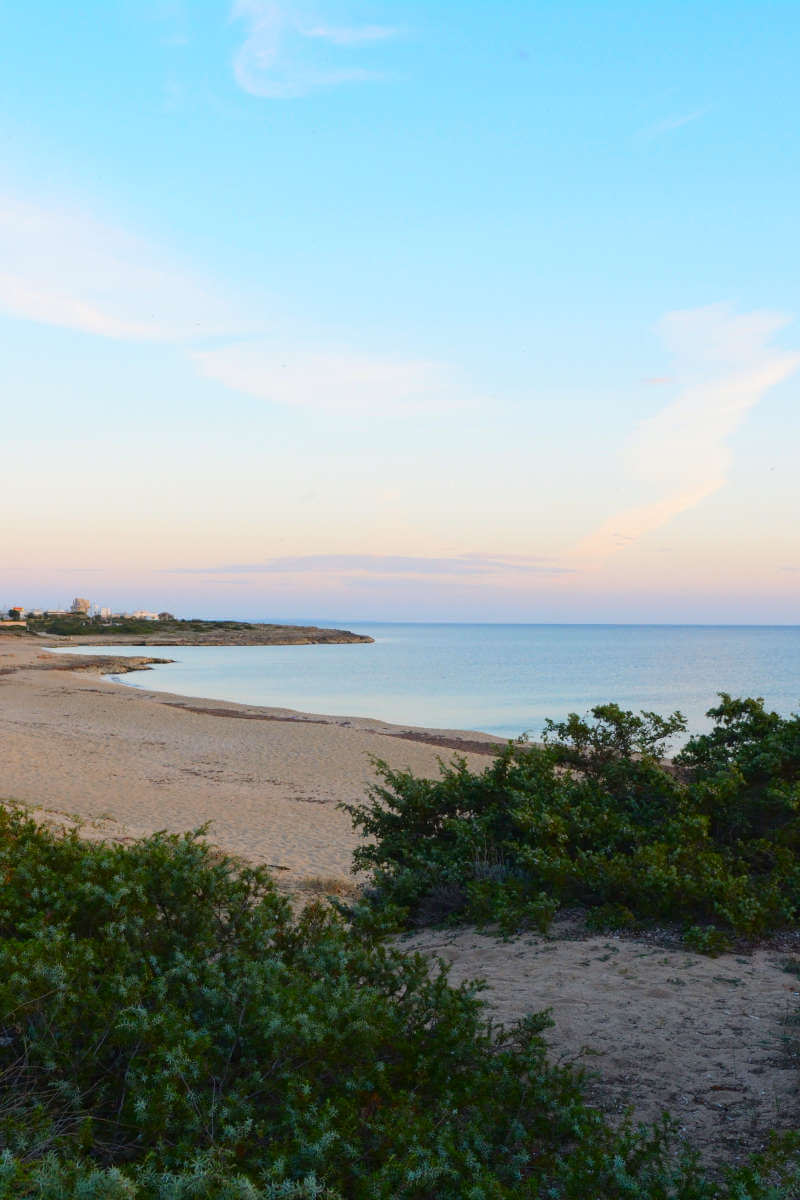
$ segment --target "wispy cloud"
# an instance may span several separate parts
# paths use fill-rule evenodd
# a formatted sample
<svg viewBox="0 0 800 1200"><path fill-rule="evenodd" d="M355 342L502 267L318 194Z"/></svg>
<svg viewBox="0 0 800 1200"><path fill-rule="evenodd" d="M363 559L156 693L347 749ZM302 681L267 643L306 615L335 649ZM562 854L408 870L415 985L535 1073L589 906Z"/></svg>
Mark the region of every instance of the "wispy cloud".
<svg viewBox="0 0 800 1200"><path fill-rule="evenodd" d="M788 324L788 317L762 311L738 316L722 304L671 314L662 320L659 331L676 358L676 375L683 385L677 397L657 415L642 422L630 439L622 455L627 475L659 493L654 499L614 514L575 548L574 554L581 559L601 560L701 502L725 484L732 455L727 441L766 392L792 374L800 365L800 354L769 345L773 335Z"/></svg>
<svg viewBox="0 0 800 1200"><path fill-rule="evenodd" d="M237 392L272 403L348 412L407 411L433 412L474 407L480 400L452 366L434 361L410 359L352 348L322 348L304 338L279 349L260 338L274 316L258 298L249 303L226 297L222 286L172 260L168 251L74 210L55 208L0 194L0 312L19 318L115 340L182 346L190 369ZM212 349L195 349L210 336L221 342Z"/></svg>
<svg viewBox="0 0 800 1200"><path fill-rule="evenodd" d="M399 31L393 27L376 25L352 26L336 26L321 22L308 24L299 17L291 4L276 3L272 0L235 0L231 15L232 19L244 23L247 37L233 58L234 76L240 87L251 95L273 99L286 99L300 97L317 90L346 83L381 79L380 73L352 63L343 63L326 52L326 47L358 49L392 39Z"/></svg>
<svg viewBox="0 0 800 1200"><path fill-rule="evenodd" d="M424 360L407 360L355 351L291 352L260 343L243 342L193 354L193 359L200 373L229 387L271 403L339 411L439 411L473 406L478 402L453 369L445 364Z"/></svg>
<svg viewBox="0 0 800 1200"><path fill-rule="evenodd" d="M174 568L166 573L212 576L227 575L290 575L303 574L368 575L372 577L481 577L512 574L559 575L572 573L572 569L541 558L512 555L507 556L477 553L447 556L417 556L362 554L316 554L275 557L252 563L238 563L201 567Z"/></svg>
<svg viewBox="0 0 800 1200"><path fill-rule="evenodd" d="M216 295L218 289L198 278L191 271L170 261L171 256L162 249L71 209L47 207L16 197L0 195L0 311L41 323L78 330L112 339L159 342L177 341L212 335L242 333L245 316Z"/></svg>
<svg viewBox="0 0 800 1200"><path fill-rule="evenodd" d="M645 142L650 141L669 134L698 120L709 112L709 105L682 113L668 116L639 131L637 135L638 140Z"/></svg>
<svg viewBox="0 0 800 1200"><path fill-rule="evenodd" d="M323 25L317 25L308 27L301 27L300 31L305 37L322 39L335 45L346 46L358 46L386 40L397 36L400 32L399 28L387 26L371 25L359 27L335 27Z"/></svg>

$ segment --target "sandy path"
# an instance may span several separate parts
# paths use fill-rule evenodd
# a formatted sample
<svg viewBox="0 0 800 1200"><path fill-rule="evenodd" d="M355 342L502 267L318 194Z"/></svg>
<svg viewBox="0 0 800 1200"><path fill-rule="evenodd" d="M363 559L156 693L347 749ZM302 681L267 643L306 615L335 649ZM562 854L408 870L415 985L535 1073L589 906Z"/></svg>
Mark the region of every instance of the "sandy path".
<svg viewBox="0 0 800 1200"><path fill-rule="evenodd" d="M374 775L370 755L421 774L437 774L437 756L451 757L449 745L430 745L413 738L431 736L457 744L461 735L408 729L370 720L310 716L284 710L193 699L106 682L95 673L53 668L57 660L37 640L0 638L0 797L12 798L53 815L78 817L87 823L86 834L135 837L160 829L184 831L212 821L210 838L226 851L281 868L280 879L292 884L308 876L348 877L356 838L347 815L335 808L339 801L361 799ZM468 753L469 760L485 765L486 757Z"/></svg>
<svg viewBox="0 0 800 1200"><path fill-rule="evenodd" d="M800 1090L797 1061L791 1062L786 1052L787 1018L799 1013L800 978L784 969L789 955L760 949L748 955L727 954L714 959L679 949L665 949L643 940L603 935L575 937L557 921L552 938L530 934L505 941L473 931L427 931L402 940L403 947L435 955L450 964L453 984L483 976L489 983L485 995L498 1022L508 1025L527 1014L551 1007L555 1025L546 1035L556 1060L573 1063L599 1075L590 1095L604 1108L616 1113L631 1105L638 1120L653 1121L668 1109L691 1144L711 1163L734 1162L763 1147L770 1128L800 1128Z"/></svg>

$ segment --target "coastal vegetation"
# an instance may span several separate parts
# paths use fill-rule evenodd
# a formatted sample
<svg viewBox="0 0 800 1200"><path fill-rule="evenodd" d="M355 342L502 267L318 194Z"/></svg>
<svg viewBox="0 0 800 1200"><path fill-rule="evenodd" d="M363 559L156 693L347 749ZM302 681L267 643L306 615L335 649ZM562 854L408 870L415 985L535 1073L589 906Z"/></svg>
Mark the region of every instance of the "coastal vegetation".
<svg viewBox="0 0 800 1200"><path fill-rule="evenodd" d="M72 638L84 644L110 644L132 639L141 644L232 645L347 643L372 643L371 637L337 629L230 620L180 619L167 614L157 620L127 616L103 618L82 613L44 614L40 616L27 616L27 628L30 633Z"/></svg>
<svg viewBox="0 0 800 1200"><path fill-rule="evenodd" d="M785 718L766 710L760 699L735 699L725 693L709 712L711 732L690 738L674 762L664 760L672 738L685 732L684 717L628 713L612 703L596 707L588 720L573 714L564 722L547 722L542 744L512 743L480 773L470 771L463 759L442 766L440 779L427 780L381 765L382 780L367 803L345 806L366 840L356 851L356 866L373 872L372 904L386 910L393 908L408 922L424 924L443 919L499 924L504 931L527 927L546 929L557 910L566 906L581 907L595 928L629 928L664 922L682 927L688 946L713 952L726 948L732 938L754 939L772 931L798 928L800 921L800 716Z"/></svg>
<svg viewBox="0 0 800 1200"><path fill-rule="evenodd" d="M28 631L63 636L95 635L110 633L136 636L167 632L179 632L188 634L212 631L245 631L248 627L245 622L227 621L209 621L195 618L186 620L171 617L156 621L141 618L120 616L104 618L83 613L67 613L51 614L45 613L40 617L27 616Z"/></svg>
<svg viewBox="0 0 800 1200"><path fill-rule="evenodd" d="M267 874L214 852L201 835L156 836L128 845L102 845L42 828L20 810L4 807L0 820L0 1200L357 1200L361 1197L492 1200L521 1197L687 1200L773 1200L793 1194L787 1148L715 1181L670 1143L670 1128L613 1128L584 1098L580 1074L548 1063L541 1034L548 1018L537 1014L503 1033L491 1028L474 985L455 988L421 956L403 954L387 942L381 920L365 908L348 917L318 903L295 915Z"/></svg>

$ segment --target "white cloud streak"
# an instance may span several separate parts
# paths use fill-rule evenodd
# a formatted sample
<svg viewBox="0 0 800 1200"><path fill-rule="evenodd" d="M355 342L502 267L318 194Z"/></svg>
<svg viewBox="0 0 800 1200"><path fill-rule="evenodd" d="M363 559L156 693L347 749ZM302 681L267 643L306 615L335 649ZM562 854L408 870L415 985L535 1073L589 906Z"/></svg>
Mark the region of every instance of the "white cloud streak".
<svg viewBox="0 0 800 1200"><path fill-rule="evenodd" d="M119 340L154 342L173 342L204 336L243 333L244 315L214 296L216 290L180 266L171 264L164 251L119 229L99 223L74 210L47 208L13 196L0 196L0 310L12 316Z"/></svg>
<svg viewBox="0 0 800 1200"><path fill-rule="evenodd" d="M574 548L573 556L580 560L600 561L701 502L725 484L732 457L728 441L750 411L770 389L789 377L800 365L800 354L769 345L771 337L788 323L788 317L763 311L739 316L722 304L667 315L660 324L660 332L676 358L676 375L683 385L675 400L635 430L623 452L623 463L628 476L661 493L654 499L616 513Z"/></svg>
<svg viewBox="0 0 800 1200"><path fill-rule="evenodd" d="M260 343L241 343L192 354L195 365L202 374L229 387L271 403L336 411L370 412L383 411L442 411L473 406L477 401L446 364L423 360L405 360L354 351L302 352L283 351Z"/></svg>
<svg viewBox="0 0 800 1200"><path fill-rule="evenodd" d="M373 25L360 27L334 27L322 25L300 28L302 35L309 38L318 38L340 46L359 46L387 40L398 36L400 30L395 27Z"/></svg>
<svg viewBox="0 0 800 1200"><path fill-rule="evenodd" d="M478 400L450 366L427 360L409 360L351 349L322 350L307 343L278 349L261 341L231 341L202 352L193 346L209 337L228 339L262 335L271 315L256 304L225 300L220 287L174 263L161 248L71 210L50 208L0 194L0 314L119 341L181 345L192 369L230 389L273 403L339 411L440 411L473 406Z"/></svg>
<svg viewBox="0 0 800 1200"><path fill-rule="evenodd" d="M306 24L294 12L292 5L276 3L272 0L235 0L230 19L242 22L246 29L246 38L232 60L234 76L241 89L252 95L270 99L291 99L344 83L372 81L382 78L380 73L355 65L331 61L324 51L326 47L358 49L394 38L399 30L386 26L337 27L321 23Z"/></svg>
<svg viewBox="0 0 800 1200"><path fill-rule="evenodd" d="M650 141L675 131L694 122L702 117L710 110L707 106L689 112L665 118L640 131L639 138L644 141Z"/></svg>

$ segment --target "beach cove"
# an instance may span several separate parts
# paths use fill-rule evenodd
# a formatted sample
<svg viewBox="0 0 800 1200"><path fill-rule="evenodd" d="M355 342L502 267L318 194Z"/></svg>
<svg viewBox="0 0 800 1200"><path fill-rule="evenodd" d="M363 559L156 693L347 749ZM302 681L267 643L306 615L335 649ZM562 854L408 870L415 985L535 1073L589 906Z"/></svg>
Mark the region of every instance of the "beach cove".
<svg viewBox="0 0 800 1200"><path fill-rule="evenodd" d="M686 717L688 734L706 732L711 726L706 714L722 690L734 696L762 696L769 707L787 717L800 702L800 626L694 626L387 623L349 623L349 630L313 630L319 638L361 640L363 644L288 644L289 627L250 626L246 637L263 628L280 631L281 644L182 644L154 626L146 637L112 637L113 651L104 637L71 640L64 647L68 652L169 657L169 665L155 665L151 673L130 675L125 682L153 691L207 697L260 707L277 706L303 712L374 718L393 725L479 732L506 739L525 734L538 741L548 718L558 721L610 701L633 711L656 711L666 718L677 709ZM670 750L681 748L677 738Z"/></svg>
<svg viewBox="0 0 800 1200"><path fill-rule="evenodd" d="M362 797L375 776L373 756L420 774L437 774L438 759L458 750L476 767L502 739L468 733L397 726L362 718L335 717L174 695L111 683L99 674L130 669L130 660L76 658L50 653L45 639L7 635L0 638L0 724L4 749L1 794L21 802L47 820L79 821L87 837L138 838L161 828L177 833L210 823L209 838L224 851L272 867L283 886L294 886L317 876L347 882L356 838L349 817L336 806Z"/></svg>
<svg viewBox="0 0 800 1200"><path fill-rule="evenodd" d="M79 824L82 837L126 843L160 830L184 832L209 823L209 841L231 855L269 867L279 887L301 902L323 894L355 892L350 859L359 839L338 802L360 799L376 777L373 756L421 775L436 776L440 760L462 753L473 771L482 769L503 739L456 730L439 730L176 695L107 681L100 673L146 670L149 658L77 657L53 653L42 638L8 635L0 638L0 732L3 748L1 796L22 804L34 817L55 828ZM713 959L652 938L591 933L567 914L545 935L526 933L504 941L472 930L425 930L401 940L403 947L450 963L454 982L481 977L487 980L486 1000L500 1024L552 1007L554 1026L546 1035L554 1058L595 1071L592 1100L613 1117L631 1106L636 1119L655 1120L664 1109L676 1116L680 1130L712 1167L738 1162L765 1145L769 1129L799 1126L795 1065L785 1051L786 1022L796 1010L800 983L785 963L799 960L797 938Z"/></svg>

